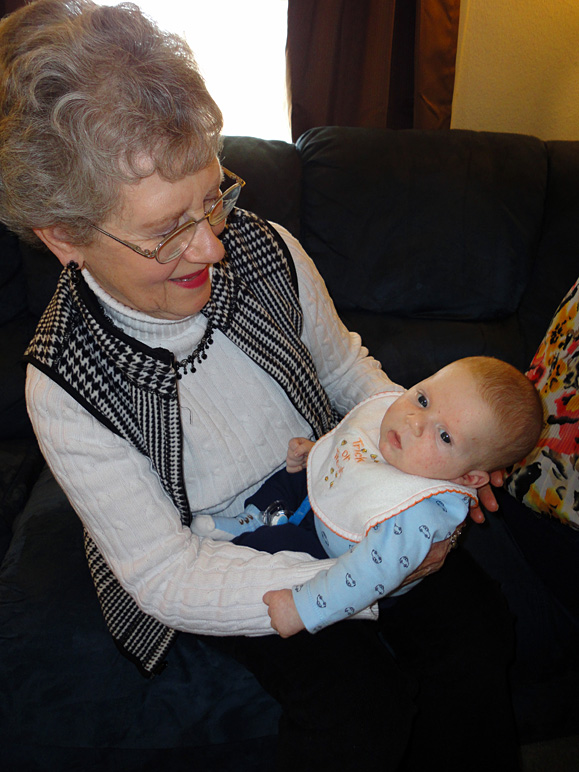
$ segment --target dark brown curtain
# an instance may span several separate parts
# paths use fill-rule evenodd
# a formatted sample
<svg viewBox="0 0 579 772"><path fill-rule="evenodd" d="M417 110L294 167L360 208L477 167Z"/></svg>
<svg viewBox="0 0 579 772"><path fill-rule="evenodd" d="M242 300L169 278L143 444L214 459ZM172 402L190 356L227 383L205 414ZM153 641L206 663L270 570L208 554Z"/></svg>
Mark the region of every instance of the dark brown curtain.
<svg viewBox="0 0 579 772"><path fill-rule="evenodd" d="M1 17L9 13L26 4L24 0L0 0L0 17Z"/></svg>
<svg viewBox="0 0 579 772"><path fill-rule="evenodd" d="M314 126L329 125L399 128L448 128L450 124L460 0L289 0L287 51L288 101L291 113L292 135L295 141L305 130Z"/></svg>
<svg viewBox="0 0 579 772"><path fill-rule="evenodd" d="M289 0L287 52L288 98L291 114L292 135L295 141L309 127L325 125L436 129L450 127L460 0ZM0 0L0 17L25 4L25 0Z"/></svg>

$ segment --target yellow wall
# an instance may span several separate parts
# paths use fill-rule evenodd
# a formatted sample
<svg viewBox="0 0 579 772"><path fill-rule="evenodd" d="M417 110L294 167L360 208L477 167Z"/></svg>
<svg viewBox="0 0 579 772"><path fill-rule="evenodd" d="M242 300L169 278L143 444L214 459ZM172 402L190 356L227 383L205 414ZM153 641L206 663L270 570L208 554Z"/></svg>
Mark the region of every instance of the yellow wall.
<svg viewBox="0 0 579 772"><path fill-rule="evenodd" d="M579 139L579 0L461 0L459 35L451 127L531 134L543 139Z"/></svg>

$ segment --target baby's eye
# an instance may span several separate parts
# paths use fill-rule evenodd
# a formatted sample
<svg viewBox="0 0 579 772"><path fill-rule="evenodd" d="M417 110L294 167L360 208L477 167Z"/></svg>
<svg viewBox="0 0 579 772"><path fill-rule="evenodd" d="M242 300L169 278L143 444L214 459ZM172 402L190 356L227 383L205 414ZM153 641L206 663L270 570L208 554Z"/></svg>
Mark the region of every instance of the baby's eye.
<svg viewBox="0 0 579 772"><path fill-rule="evenodd" d="M451 444L452 441L450 436L447 431L442 430L440 433L440 437L443 442L447 444Z"/></svg>
<svg viewBox="0 0 579 772"><path fill-rule="evenodd" d="M417 398L417 400L420 406L426 408L428 405L428 400L423 394L419 394Z"/></svg>

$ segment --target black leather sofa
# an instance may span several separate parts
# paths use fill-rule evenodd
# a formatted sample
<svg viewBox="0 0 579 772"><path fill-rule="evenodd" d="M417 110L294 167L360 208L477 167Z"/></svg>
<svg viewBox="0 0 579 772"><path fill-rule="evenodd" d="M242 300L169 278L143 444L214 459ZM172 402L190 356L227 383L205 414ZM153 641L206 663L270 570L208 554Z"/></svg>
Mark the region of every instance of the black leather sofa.
<svg viewBox="0 0 579 772"><path fill-rule="evenodd" d="M300 239L317 264L347 326L357 331L393 379L407 386L457 357L474 354L496 355L525 370L546 329L554 309L579 274L579 142L544 142L529 136L453 131L433 132L324 128L309 130L295 145L244 137L226 137L222 162L248 181L238 204L286 226ZM83 554L80 524L41 459L25 413L22 352L55 286L60 264L50 254L31 249L3 229L0 233L0 498L0 768L15 772L85 770L153 770L163 763L175 770L270 770L279 709L246 671L193 636L181 635L171 652L165 672L149 681L118 653L104 625ZM579 675L573 663L553 661L548 683L513 683L516 717L522 743L575 732Z"/></svg>

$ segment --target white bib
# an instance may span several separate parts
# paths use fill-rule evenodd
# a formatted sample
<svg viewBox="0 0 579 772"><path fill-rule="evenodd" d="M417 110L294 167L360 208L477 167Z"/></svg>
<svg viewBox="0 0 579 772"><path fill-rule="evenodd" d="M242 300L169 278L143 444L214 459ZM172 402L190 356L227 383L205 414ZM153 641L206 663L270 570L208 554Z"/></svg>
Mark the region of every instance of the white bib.
<svg viewBox="0 0 579 772"><path fill-rule="evenodd" d="M319 439L309 454L307 467L309 500L315 515L334 533L353 542L360 542L372 527L398 514L424 499L445 492L454 492L476 500L476 489L450 482L413 475L398 470L385 461L378 448L380 426L385 412L400 394L399 390L377 394L360 403L331 431Z"/></svg>

